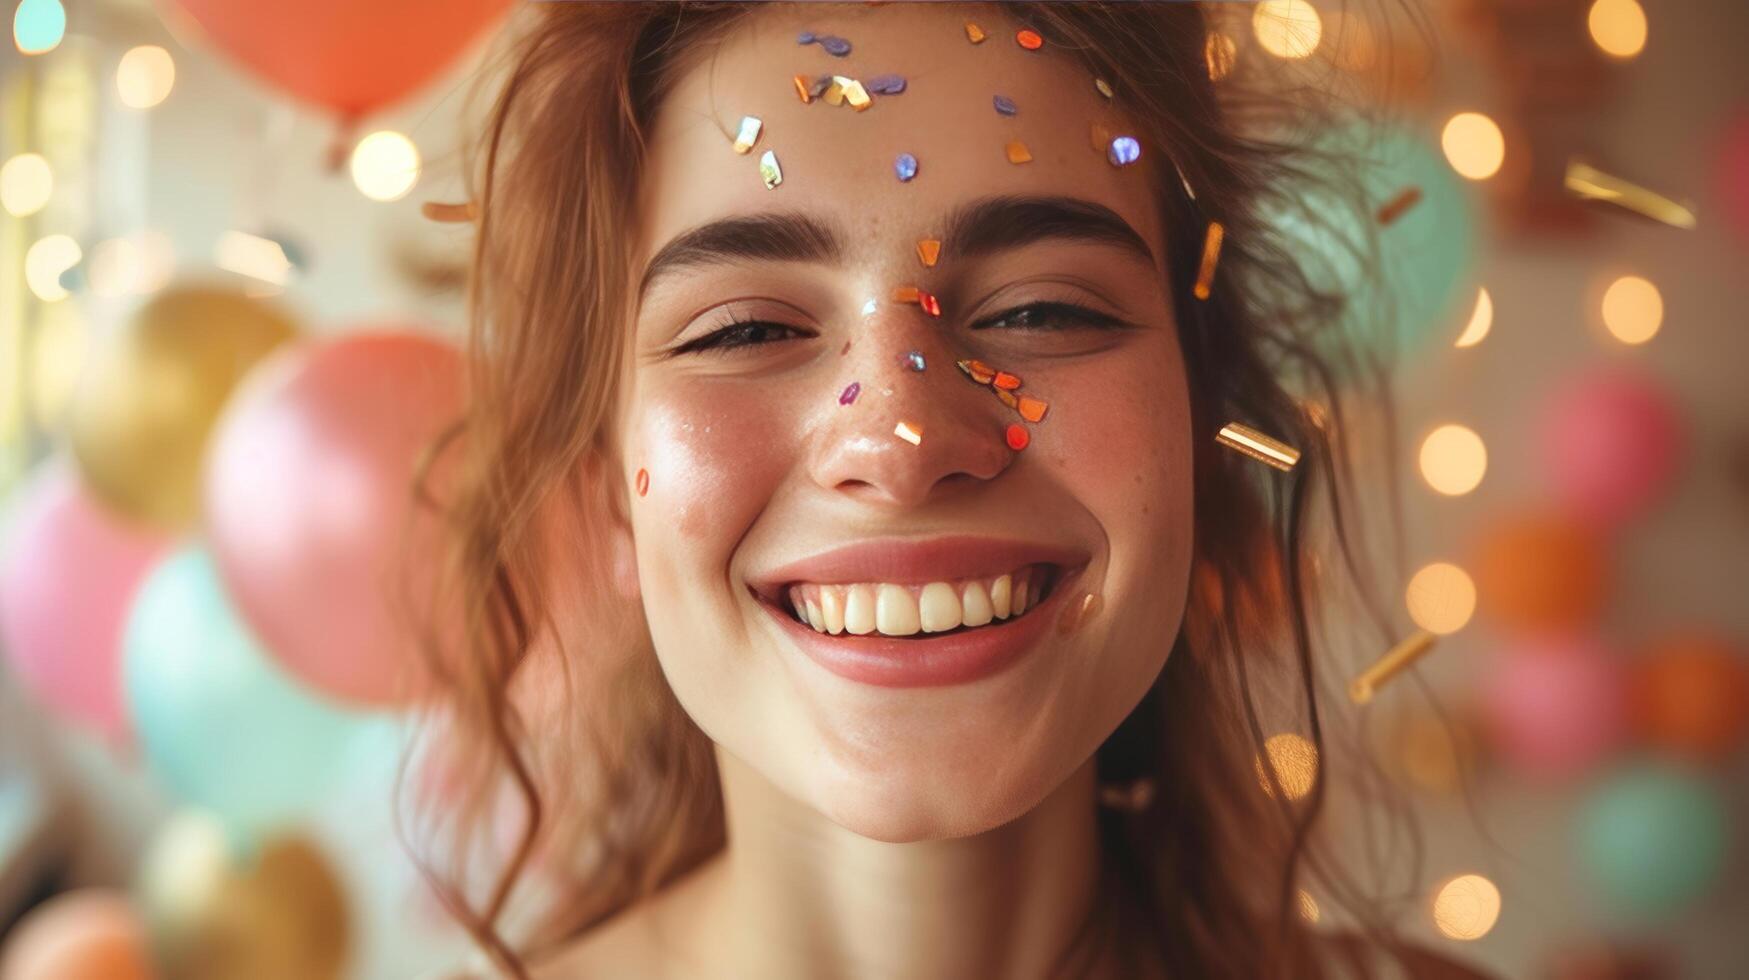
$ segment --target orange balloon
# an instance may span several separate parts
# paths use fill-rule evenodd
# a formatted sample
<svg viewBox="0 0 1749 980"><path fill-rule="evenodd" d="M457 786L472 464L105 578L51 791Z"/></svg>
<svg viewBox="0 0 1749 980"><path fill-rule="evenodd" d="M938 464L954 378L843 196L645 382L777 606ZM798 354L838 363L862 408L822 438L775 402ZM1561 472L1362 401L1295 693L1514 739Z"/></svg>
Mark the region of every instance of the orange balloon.
<svg viewBox="0 0 1749 980"><path fill-rule="evenodd" d="M125 895L108 889L88 888L60 894L30 912L9 936L0 952L0 976L8 980L152 980L159 976L151 960L149 938L145 925Z"/></svg>
<svg viewBox="0 0 1749 980"><path fill-rule="evenodd" d="M245 2L238 0L160 0L166 14L185 13L199 34L287 95L354 117L398 101L434 79L511 6L509 0L305 0L293 3Z"/></svg>
<svg viewBox="0 0 1749 980"><path fill-rule="evenodd" d="M1634 665L1632 713L1638 731L1649 743L1702 762L1720 760L1741 746L1749 729L1749 658L1719 637L1698 634L1673 636L1649 648Z"/></svg>
<svg viewBox="0 0 1749 980"><path fill-rule="evenodd" d="M1500 626L1524 632L1558 631L1586 625L1598 614L1607 596L1610 578L1602 543L1591 529L1576 521L1556 514L1529 514L1502 521L1481 537L1471 561L1481 612Z"/></svg>

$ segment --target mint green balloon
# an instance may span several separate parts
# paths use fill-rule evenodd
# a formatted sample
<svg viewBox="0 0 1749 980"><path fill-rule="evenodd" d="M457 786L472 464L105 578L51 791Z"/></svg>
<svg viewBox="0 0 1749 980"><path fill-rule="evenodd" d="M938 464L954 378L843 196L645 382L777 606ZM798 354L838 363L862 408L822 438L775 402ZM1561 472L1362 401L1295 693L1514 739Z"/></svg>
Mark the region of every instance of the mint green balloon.
<svg viewBox="0 0 1749 980"><path fill-rule="evenodd" d="M1388 357L1409 354L1437 340L1448 344L1459 336L1474 297L1477 244L1477 204L1470 186L1451 169L1431 137L1394 127L1352 121L1313 138L1313 147L1340 154L1335 161L1316 160L1317 182L1288 186L1282 200L1265 199L1264 217L1316 288L1348 297L1348 308L1340 323L1345 342L1359 344ZM1379 211L1410 188L1420 197L1387 224L1380 224Z"/></svg>
<svg viewBox="0 0 1749 980"><path fill-rule="evenodd" d="M147 574L124 628L123 679L126 701L150 770L182 801L208 808L242 835L261 833L305 815L323 799L340 761L352 748L366 718L331 705L300 686L274 665L226 601L211 558L200 549L186 548L169 556Z"/></svg>
<svg viewBox="0 0 1749 980"><path fill-rule="evenodd" d="M1713 884L1722 870L1727 843L1727 816L1718 792L1700 776L1675 766L1644 763L1614 773L1584 801L1578 820L1577 843L1581 862L1613 910L1652 920L1681 910Z"/></svg>

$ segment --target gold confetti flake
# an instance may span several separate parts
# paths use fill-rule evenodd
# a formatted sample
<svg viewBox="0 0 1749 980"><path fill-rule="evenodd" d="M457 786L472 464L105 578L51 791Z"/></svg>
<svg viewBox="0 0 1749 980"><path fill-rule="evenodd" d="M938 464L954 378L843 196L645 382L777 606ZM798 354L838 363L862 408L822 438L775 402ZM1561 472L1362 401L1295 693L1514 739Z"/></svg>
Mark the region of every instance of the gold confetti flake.
<svg viewBox="0 0 1749 980"><path fill-rule="evenodd" d="M1006 147L1006 156L1011 164L1023 164L1031 161L1033 157L1024 142L1017 140L1009 141Z"/></svg>
<svg viewBox="0 0 1749 980"><path fill-rule="evenodd" d="M1019 410L1018 399L1010 390L1002 388L993 387L991 389L1001 402L1008 407L1017 411Z"/></svg>
<svg viewBox="0 0 1749 980"><path fill-rule="evenodd" d="M872 100L862 83L858 80L850 78L843 78L835 76L834 82L838 85L843 95L843 101L859 112L871 107Z"/></svg>
<svg viewBox="0 0 1749 980"><path fill-rule="evenodd" d="M986 33L974 22L968 21L965 24L965 33L968 40L973 44L978 44L983 42L987 37Z"/></svg>
<svg viewBox="0 0 1749 980"><path fill-rule="evenodd" d="M893 302L904 304L918 303L920 294L919 288L915 286L899 286L894 288L891 296Z"/></svg>
<svg viewBox="0 0 1749 980"><path fill-rule="evenodd" d="M1100 95L1109 100L1114 98L1114 94L1110 85L1102 78L1095 77L1095 86Z"/></svg>
<svg viewBox="0 0 1749 980"><path fill-rule="evenodd" d="M761 134L762 128L762 122L758 117L750 116L745 116L741 119L739 132L733 144L735 152L739 154L747 154L757 142Z"/></svg>
<svg viewBox="0 0 1749 980"><path fill-rule="evenodd" d="M941 247L941 241L933 239L924 239L917 242L917 253L920 260L925 267L934 267L937 262Z"/></svg>
<svg viewBox="0 0 1749 980"><path fill-rule="evenodd" d="M1231 422L1222 428L1216 436L1219 443L1283 471L1290 471L1300 458L1300 451L1238 422Z"/></svg>
<svg viewBox="0 0 1749 980"><path fill-rule="evenodd" d="M1193 293L1198 300L1206 300L1211 296L1212 283L1217 267L1225 229L1220 223L1211 221L1208 227L1197 280L1194 286Z"/></svg>
<svg viewBox="0 0 1749 980"><path fill-rule="evenodd" d="M1092 148L1099 154L1104 155L1108 148L1112 137L1112 131L1107 127L1095 121L1090 127L1090 139Z"/></svg>
<svg viewBox="0 0 1749 980"><path fill-rule="evenodd" d="M1565 188L1582 199L1605 201L1676 228L1691 230L1696 227L1696 216L1692 210L1650 190L1618 177L1605 173L1574 159L1569 162L1565 177Z"/></svg>
<svg viewBox="0 0 1749 980"><path fill-rule="evenodd" d="M1379 689L1393 677L1431 651L1437 640L1436 634L1421 629L1392 648L1351 682L1349 689L1350 698L1356 704L1367 704Z"/></svg>
<svg viewBox="0 0 1749 980"><path fill-rule="evenodd" d="M430 220L445 223L461 223L474 221L477 215L477 208L473 201L458 203L447 203L428 201L421 205L422 216Z"/></svg>
<svg viewBox="0 0 1749 980"><path fill-rule="evenodd" d="M894 434L915 446L920 444L922 437L922 428L920 424L907 421L899 421L895 427Z"/></svg>
<svg viewBox="0 0 1749 980"><path fill-rule="evenodd" d="M759 159L759 170L761 178L768 189L774 189L782 183L783 177L782 170L774 151L766 150Z"/></svg>

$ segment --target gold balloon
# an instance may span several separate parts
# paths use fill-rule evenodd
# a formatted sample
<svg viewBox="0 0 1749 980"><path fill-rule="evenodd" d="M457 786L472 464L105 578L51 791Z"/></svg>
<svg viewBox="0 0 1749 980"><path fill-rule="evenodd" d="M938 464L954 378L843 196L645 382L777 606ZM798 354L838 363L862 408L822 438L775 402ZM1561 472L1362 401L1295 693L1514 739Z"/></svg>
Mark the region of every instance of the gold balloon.
<svg viewBox="0 0 1749 980"><path fill-rule="evenodd" d="M146 857L137 890L150 918L169 975L184 980L336 980L344 974L351 947L351 920L342 883L318 847L298 837L282 837L269 841L252 855L237 855L215 821L181 815L171 821Z"/></svg>
<svg viewBox="0 0 1749 980"><path fill-rule="evenodd" d="M238 380L264 355L296 334L294 323L276 308L224 287L191 285L168 289L151 298L116 334L100 341L76 395L70 421L73 450L85 482L94 494L124 515L175 531L192 525L198 511L200 471L208 434Z"/></svg>

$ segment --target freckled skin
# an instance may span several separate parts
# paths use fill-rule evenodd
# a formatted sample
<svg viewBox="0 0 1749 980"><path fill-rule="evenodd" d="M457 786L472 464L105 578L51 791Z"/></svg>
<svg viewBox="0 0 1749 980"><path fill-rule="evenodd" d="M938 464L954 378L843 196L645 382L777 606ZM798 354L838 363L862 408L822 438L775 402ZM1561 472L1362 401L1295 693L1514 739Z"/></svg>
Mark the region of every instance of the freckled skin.
<svg viewBox="0 0 1749 980"><path fill-rule="evenodd" d="M954 12L878 7L835 11L830 29L855 41L842 60L793 43L812 18L793 9L757 14L679 82L654 124L636 269L676 234L719 217L795 209L842 227L851 252L841 266L752 264L694 270L666 281L640 305L621 439L626 486L640 466L651 472L649 496L630 500L640 593L664 673L688 713L717 744L794 798L858 834L891 842L984 832L1024 814L1080 767L1141 697L1160 669L1182 617L1191 553L1191 450L1185 373L1163 275L1109 246L1052 241L969 262L944 249L935 269L920 266L916 240L939 236L954 205L995 193L1075 195L1115 209L1163 256L1163 234L1148 191L1150 158L1119 170L1088 146L1088 121L1112 116L1085 73L1063 56L1023 50L988 17L989 41L971 47ZM960 533L1026 538L1081 547L1093 557L1077 587L1103 595L1102 611L1069 637L1048 629L1035 650L995 677L944 688L885 689L852 684L808 662L746 590L748 575L860 539ZM952 366L970 356L1015 374L1051 408L1022 453L1007 449L1003 430L1019 416ZM970 329L970 322L1043 300L1077 302L1136 324L1134 331ZM796 99L790 75L833 71L858 77L896 71L910 86L864 112ZM717 329L727 303L743 317L793 325L809 335L730 353L661 357L661 350ZM943 317L888 302L893 286L910 284L938 294ZM740 116L762 117L765 130L753 153L740 157L729 147ZM784 184L768 191L757 176L757 156L769 148L782 161ZM918 178L901 184L891 172L898 151L919 157ZM1024 166L1006 163L1003 145L1019 137L1035 156ZM893 436L901 419L922 426L921 446ZM995 89L1022 107L1013 118L991 110ZM922 350L928 370L909 371L899 355ZM862 395L847 407L837 397L854 381ZM868 296L880 300L874 316L860 313Z"/></svg>

